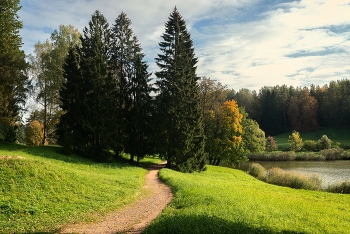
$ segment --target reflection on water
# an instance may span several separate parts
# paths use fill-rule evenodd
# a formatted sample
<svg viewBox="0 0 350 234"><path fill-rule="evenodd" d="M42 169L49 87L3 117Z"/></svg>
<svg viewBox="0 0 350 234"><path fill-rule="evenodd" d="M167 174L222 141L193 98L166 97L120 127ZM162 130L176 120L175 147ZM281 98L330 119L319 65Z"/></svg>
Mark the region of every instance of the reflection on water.
<svg viewBox="0 0 350 234"><path fill-rule="evenodd" d="M322 185L325 186L335 183L340 182L347 180L350 180L350 161L344 160L338 160L334 161L253 161L260 164L265 168L270 169L276 167L289 171L294 171L304 173L317 173L322 180ZM238 169L245 170L243 171L248 171L249 165L252 161L250 161L241 165Z"/></svg>

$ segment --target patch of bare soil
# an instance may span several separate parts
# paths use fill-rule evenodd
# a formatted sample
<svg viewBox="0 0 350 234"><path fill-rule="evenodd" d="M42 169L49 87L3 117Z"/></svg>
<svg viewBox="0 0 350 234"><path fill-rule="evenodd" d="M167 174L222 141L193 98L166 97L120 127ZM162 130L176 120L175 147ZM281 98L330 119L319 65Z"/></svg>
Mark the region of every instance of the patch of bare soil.
<svg viewBox="0 0 350 234"><path fill-rule="evenodd" d="M151 167L145 179L145 184L143 188L145 195L135 202L120 209L104 217L97 223L81 223L69 225L59 232L62 233L101 234L116 233L134 233L132 234L140 233L157 217L172 199L173 195L169 187L159 180L158 175L158 171L166 165L164 164L159 164Z"/></svg>

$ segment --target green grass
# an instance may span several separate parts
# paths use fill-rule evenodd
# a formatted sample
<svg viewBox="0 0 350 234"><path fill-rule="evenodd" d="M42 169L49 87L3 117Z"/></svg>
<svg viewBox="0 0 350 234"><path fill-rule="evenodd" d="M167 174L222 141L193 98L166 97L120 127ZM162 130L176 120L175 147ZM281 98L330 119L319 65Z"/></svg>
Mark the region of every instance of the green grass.
<svg viewBox="0 0 350 234"><path fill-rule="evenodd" d="M0 143L0 156L21 156L25 159L16 158L0 160L0 233L19 233L54 232L67 223L79 221L90 221L97 218L99 214L104 214L136 199L141 195L142 188L147 170L140 167L132 166L127 163L97 163L74 155L70 156L61 155L59 147L44 146L31 148L20 145ZM159 159L145 159L146 165L159 161Z"/></svg>
<svg viewBox="0 0 350 234"><path fill-rule="evenodd" d="M347 233L350 229L350 195L334 194L323 192L300 190L276 186L262 182L239 170L221 167L208 166L208 170L202 173L184 174L163 168L160 172L161 179L171 186L175 194L175 198L157 219L146 229L145 233L248 233Z"/></svg>
<svg viewBox="0 0 350 234"><path fill-rule="evenodd" d="M300 135L303 140L303 141L308 140L313 140L317 142L323 135L327 135L329 139L330 139L334 142L341 142L339 143L350 145L350 128L330 128L326 127L328 128L320 128L319 130L307 133L300 133ZM278 146L281 147L287 146L289 145L288 140L289 135L291 135L291 132L287 132L276 136L274 136L274 138L277 142Z"/></svg>

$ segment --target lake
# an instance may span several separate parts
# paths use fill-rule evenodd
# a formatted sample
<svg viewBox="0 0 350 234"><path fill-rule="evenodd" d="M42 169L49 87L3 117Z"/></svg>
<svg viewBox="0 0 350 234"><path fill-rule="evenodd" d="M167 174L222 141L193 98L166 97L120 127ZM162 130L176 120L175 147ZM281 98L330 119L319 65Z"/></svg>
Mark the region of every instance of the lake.
<svg viewBox="0 0 350 234"><path fill-rule="evenodd" d="M270 169L274 167L278 167L284 170L289 171L293 171L310 174L317 173L322 180L322 186L326 187L330 184L341 182L346 180L350 180L350 160L337 160L335 161L250 161L241 165L241 166L236 169L240 169L244 171L248 171L249 167L249 163L255 162L260 164L266 169Z"/></svg>

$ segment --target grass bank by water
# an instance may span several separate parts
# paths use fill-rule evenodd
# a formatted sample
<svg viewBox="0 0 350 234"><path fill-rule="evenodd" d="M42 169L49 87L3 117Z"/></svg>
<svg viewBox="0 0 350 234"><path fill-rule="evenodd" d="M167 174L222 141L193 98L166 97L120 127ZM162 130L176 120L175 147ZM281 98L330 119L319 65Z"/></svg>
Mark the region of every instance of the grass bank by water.
<svg viewBox="0 0 350 234"><path fill-rule="evenodd" d="M30 148L25 146L10 144L0 144L0 233L22 233L53 232L59 229L63 224L77 221L90 220L99 215L116 209L124 204L132 202L139 197L147 170L124 163L97 163L74 155L66 156L61 154L58 147L47 146Z"/></svg>
<svg viewBox="0 0 350 234"><path fill-rule="evenodd" d="M347 233L350 228L350 195L334 194L323 192L299 190L272 185L260 181L242 171L221 167L208 166L208 171L201 173L183 174L167 169L161 169L160 174L161 179L171 186L175 194L175 198L159 217L146 229L145 233Z"/></svg>

